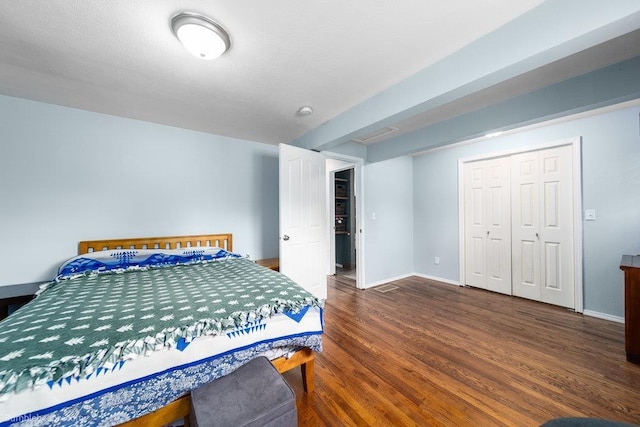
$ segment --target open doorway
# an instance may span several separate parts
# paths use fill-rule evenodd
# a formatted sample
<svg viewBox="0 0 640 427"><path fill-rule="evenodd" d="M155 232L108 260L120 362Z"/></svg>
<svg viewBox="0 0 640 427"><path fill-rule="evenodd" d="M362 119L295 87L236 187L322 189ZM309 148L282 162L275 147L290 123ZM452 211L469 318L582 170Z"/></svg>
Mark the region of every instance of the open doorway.
<svg viewBox="0 0 640 427"><path fill-rule="evenodd" d="M351 279L355 282L357 277L356 234L356 211L354 177L354 168L334 172L334 222L335 244L335 269L336 275Z"/></svg>
<svg viewBox="0 0 640 427"><path fill-rule="evenodd" d="M328 275L339 276L341 283L350 284L360 289L365 282L363 233L362 226L363 199L362 194L362 171L364 163L362 159L335 153L325 152L327 159L326 163L327 191L327 213L329 220L328 234L329 248L329 262L327 268ZM338 194L336 198L336 188L338 188Z"/></svg>

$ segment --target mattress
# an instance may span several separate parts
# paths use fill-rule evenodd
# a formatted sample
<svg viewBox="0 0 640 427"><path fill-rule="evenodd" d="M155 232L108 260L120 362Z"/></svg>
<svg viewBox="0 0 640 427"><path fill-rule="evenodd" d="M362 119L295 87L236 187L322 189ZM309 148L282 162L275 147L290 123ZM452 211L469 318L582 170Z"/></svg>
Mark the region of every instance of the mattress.
<svg viewBox="0 0 640 427"><path fill-rule="evenodd" d="M282 275L235 256L189 259L159 260L155 253L154 264L143 265L149 254L128 254L126 267L109 268L94 259L77 262L56 280L47 285L40 296L0 323L0 425L114 425L145 414L165 405L188 391L230 372L260 354L273 359L305 346L320 352L322 328L322 302Z"/></svg>

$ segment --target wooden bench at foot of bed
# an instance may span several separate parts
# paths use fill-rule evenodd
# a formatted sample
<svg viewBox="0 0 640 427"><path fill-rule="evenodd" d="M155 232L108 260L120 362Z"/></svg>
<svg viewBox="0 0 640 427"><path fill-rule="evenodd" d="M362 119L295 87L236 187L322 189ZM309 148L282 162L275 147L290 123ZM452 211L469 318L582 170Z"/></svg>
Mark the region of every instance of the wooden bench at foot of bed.
<svg viewBox="0 0 640 427"><path fill-rule="evenodd" d="M189 427L190 403L190 394L186 394L165 406L153 412L122 424L118 427L160 426L170 423L179 419L184 419L184 426ZM279 372L283 373L300 366L302 374L303 388L306 393L311 393L314 388L314 355L312 350L308 348L304 348L297 351L288 358L284 356L271 361Z"/></svg>

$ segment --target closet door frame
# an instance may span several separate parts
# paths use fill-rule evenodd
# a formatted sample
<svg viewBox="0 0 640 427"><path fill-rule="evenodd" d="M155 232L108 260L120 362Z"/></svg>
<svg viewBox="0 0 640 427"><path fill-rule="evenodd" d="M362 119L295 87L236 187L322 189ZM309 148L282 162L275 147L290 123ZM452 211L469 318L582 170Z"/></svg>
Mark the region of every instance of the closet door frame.
<svg viewBox="0 0 640 427"><path fill-rule="evenodd" d="M459 269L460 285L465 287L466 279L465 258L466 248L465 229L464 164L468 162L484 160L568 145L572 147L573 179L573 190L574 254L574 269L575 287L574 298L575 302L574 307L575 312L582 313L584 309L583 296L584 291L583 276L582 212L581 148L581 137L574 137L570 138L539 144L483 154L458 159L459 242Z"/></svg>

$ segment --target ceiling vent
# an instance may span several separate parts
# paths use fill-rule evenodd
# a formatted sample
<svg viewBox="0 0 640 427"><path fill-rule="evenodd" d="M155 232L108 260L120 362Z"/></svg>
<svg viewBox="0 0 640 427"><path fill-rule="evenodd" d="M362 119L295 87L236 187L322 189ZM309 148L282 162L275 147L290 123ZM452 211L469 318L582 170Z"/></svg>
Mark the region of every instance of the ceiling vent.
<svg viewBox="0 0 640 427"><path fill-rule="evenodd" d="M363 144L370 144L398 131L399 129L395 127L387 126L369 133L357 138L351 139L354 141Z"/></svg>

